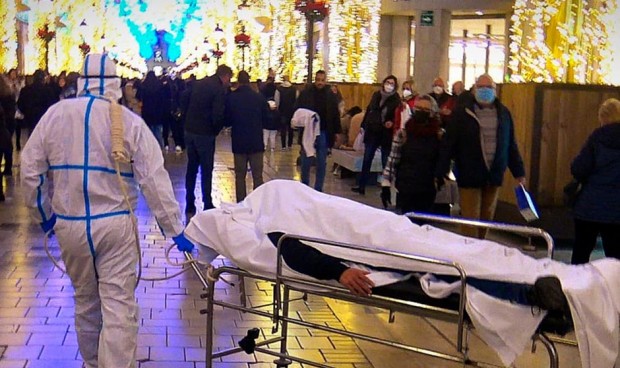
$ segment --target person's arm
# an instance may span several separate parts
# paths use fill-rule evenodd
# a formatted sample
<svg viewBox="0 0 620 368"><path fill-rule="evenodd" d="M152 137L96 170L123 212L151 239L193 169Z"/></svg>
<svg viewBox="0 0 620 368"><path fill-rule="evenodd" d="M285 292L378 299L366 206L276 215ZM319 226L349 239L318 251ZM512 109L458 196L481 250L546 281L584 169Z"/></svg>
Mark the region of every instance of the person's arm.
<svg viewBox="0 0 620 368"><path fill-rule="evenodd" d="M211 105L212 115L212 122L215 129L215 133L219 133L222 126L223 128L225 116L226 90L223 86L216 91L212 101L212 107Z"/></svg>
<svg viewBox="0 0 620 368"><path fill-rule="evenodd" d="M47 176L49 165L44 146L44 130L51 115L49 110L42 118L33 131L21 154L21 186L24 200L26 205L30 210L32 216L41 226L45 232L52 230L55 220L55 215L53 214L50 202L49 187Z"/></svg>
<svg viewBox="0 0 620 368"><path fill-rule="evenodd" d="M136 179L151 211L154 215L159 225L166 236L175 237L183 233L184 226L182 222L181 214L179 205L175 198L173 188L168 173L164 167L164 161L161 150L155 137L145 124L138 124L138 130L133 142L131 142L132 150L133 171ZM127 118L127 114L124 114L124 118Z"/></svg>
<svg viewBox="0 0 620 368"><path fill-rule="evenodd" d="M521 184L525 184L525 170L523 162L516 140L514 132L514 124L510 112L506 109L506 118L509 125L510 132L509 143L509 149L508 166L514 178Z"/></svg>
<svg viewBox="0 0 620 368"><path fill-rule="evenodd" d="M274 100L278 109L280 106L280 91L276 89L274 96Z"/></svg>
<svg viewBox="0 0 620 368"><path fill-rule="evenodd" d="M456 115L452 123L447 125L446 131L441 140L439 155L435 171L435 178L441 183L443 177L449 173L451 160L454 156L460 133L459 128L462 124L457 118L465 113L461 113Z"/></svg>
<svg viewBox="0 0 620 368"><path fill-rule="evenodd" d="M371 294L371 290L374 285L370 279L366 276L369 272L354 268L349 268L343 264L341 259L327 255L312 247L305 245L296 239L285 239L281 247L281 254L286 264L292 269L320 280L336 280L356 295L367 296ZM277 245L279 238L284 234L275 232L267 235L274 245Z"/></svg>

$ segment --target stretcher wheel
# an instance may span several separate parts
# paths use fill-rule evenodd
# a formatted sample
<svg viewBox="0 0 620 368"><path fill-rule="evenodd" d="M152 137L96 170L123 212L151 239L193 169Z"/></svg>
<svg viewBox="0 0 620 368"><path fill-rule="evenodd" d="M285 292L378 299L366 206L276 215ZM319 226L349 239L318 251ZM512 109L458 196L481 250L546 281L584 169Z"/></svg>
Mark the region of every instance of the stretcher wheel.
<svg viewBox="0 0 620 368"><path fill-rule="evenodd" d="M274 360L274 364L276 364L276 368L288 368L289 365L292 364L292 361L287 359L281 358L280 359Z"/></svg>

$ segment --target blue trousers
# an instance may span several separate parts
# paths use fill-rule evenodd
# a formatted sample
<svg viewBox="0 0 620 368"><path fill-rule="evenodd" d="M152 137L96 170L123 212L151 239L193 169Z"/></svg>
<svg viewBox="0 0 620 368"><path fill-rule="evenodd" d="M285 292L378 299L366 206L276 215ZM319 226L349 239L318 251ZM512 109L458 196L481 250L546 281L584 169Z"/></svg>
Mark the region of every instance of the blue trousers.
<svg viewBox="0 0 620 368"><path fill-rule="evenodd" d="M327 132L322 130L320 134L316 139L315 143L316 155L316 176L314 189L322 193L326 173L327 157ZM312 157L307 157L305 152L302 146L301 175L301 180L303 184L310 186L310 170L312 162Z"/></svg>
<svg viewBox="0 0 620 368"><path fill-rule="evenodd" d="M213 208L211 193L212 191L212 175L214 164L214 157L216 136L212 135L197 135L189 132L185 132L185 137L188 160L186 175L186 210L191 209L195 210L195 189L198 170L200 167L202 196L205 210Z"/></svg>
<svg viewBox="0 0 620 368"><path fill-rule="evenodd" d="M372 164L377 148L381 149L382 168L385 168L390 151L390 147L381 145L380 139L374 139L365 144L365 148L363 160L362 169L359 179L359 187L363 189L366 187Z"/></svg>
<svg viewBox="0 0 620 368"><path fill-rule="evenodd" d="M149 127L150 129L153 133L159 144L160 148L162 148L164 147L164 143L162 133L163 125L161 124L157 124L159 125L150 125Z"/></svg>

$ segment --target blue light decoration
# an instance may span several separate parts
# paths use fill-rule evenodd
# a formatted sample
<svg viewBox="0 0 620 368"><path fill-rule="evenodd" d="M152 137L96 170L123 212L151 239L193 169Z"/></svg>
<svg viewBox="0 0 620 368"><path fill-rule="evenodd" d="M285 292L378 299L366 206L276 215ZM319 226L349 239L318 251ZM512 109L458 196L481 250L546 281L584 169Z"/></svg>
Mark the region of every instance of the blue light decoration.
<svg viewBox="0 0 620 368"><path fill-rule="evenodd" d="M180 45L185 36L185 28L188 22L201 20L193 14L199 10L198 0L174 0L176 7L182 10L176 14L168 14L164 11L158 9L163 2L156 0L108 0L107 7L117 7L119 18L125 21L133 36L137 41L140 46L140 56L147 60L153 58L154 54L154 46L159 42L158 31L165 31L163 39L167 46L167 58L170 62L174 62L181 56L181 50ZM155 25L152 19L145 15L149 10L166 17L167 24L164 27Z"/></svg>

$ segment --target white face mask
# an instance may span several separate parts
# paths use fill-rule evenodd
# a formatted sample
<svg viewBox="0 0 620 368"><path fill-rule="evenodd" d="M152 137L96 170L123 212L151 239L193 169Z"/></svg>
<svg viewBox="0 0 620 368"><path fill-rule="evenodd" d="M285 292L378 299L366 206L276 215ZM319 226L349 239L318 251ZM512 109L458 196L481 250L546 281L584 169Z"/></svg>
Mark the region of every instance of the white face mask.
<svg viewBox="0 0 620 368"><path fill-rule="evenodd" d="M439 86L434 86L433 88L433 92L438 95L442 94L444 91L443 87Z"/></svg>
<svg viewBox="0 0 620 368"><path fill-rule="evenodd" d="M404 98L408 98L412 96L413 94L411 90L406 89L404 90L403 91L403 96Z"/></svg>
<svg viewBox="0 0 620 368"><path fill-rule="evenodd" d="M386 83L385 85L384 83L384 91L388 93L392 93L394 90L394 85Z"/></svg>

